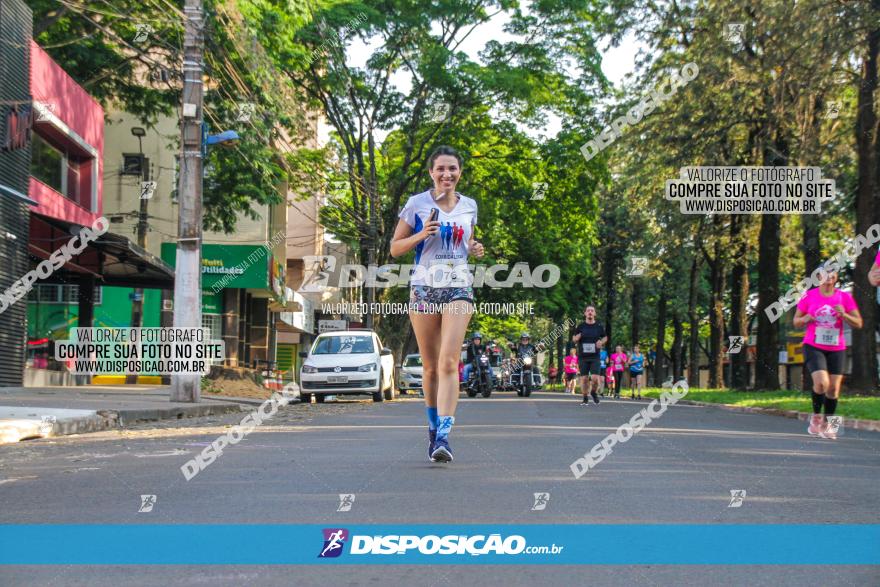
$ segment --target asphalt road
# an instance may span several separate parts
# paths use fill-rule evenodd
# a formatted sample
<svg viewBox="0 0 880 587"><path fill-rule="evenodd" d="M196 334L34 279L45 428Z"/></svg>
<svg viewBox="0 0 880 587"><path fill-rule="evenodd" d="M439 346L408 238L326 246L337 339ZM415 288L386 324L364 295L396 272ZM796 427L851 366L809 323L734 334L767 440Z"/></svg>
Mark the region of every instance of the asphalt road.
<svg viewBox="0 0 880 587"><path fill-rule="evenodd" d="M543 393L524 399L508 394L461 401L451 439L456 461L445 466L427 462L424 410L419 399L407 399L379 404L357 400L285 408L187 483L179 467L242 417L244 413L137 426L126 430L24 442L0 447L0 523L211 524L510 524L802 524L877 523L880 494L880 434L849 430L836 442L807 436L802 421L691 406L675 406L578 480L568 466L647 403L622 400L581 407L573 396ZM818 536L802 548L815 553L817 566L503 566L230 566L0 567L0 585L451 585L774 585L880 585L880 567L826 566L836 548ZM152 512L138 512L143 493L158 496ZM351 511L337 512L341 493L356 495ZM545 510L533 511L535 492L551 494ZM731 489L747 492L740 507L731 507ZM626 544L596 543L595 549L626 549Z"/></svg>

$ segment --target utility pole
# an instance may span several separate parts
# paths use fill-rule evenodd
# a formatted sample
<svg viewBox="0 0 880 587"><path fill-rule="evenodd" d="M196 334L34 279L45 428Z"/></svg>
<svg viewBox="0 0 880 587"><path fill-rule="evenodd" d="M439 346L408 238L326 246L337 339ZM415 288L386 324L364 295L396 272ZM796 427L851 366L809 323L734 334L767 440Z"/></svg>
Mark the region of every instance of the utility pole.
<svg viewBox="0 0 880 587"><path fill-rule="evenodd" d="M201 0L185 0L185 23L182 112L181 131L182 154L180 167L178 240L176 256L176 274L173 305L173 325L178 328L201 328L201 259L202 225L203 109L203 82L204 14ZM201 374L172 375L170 401L183 402L200 402L200 375Z"/></svg>

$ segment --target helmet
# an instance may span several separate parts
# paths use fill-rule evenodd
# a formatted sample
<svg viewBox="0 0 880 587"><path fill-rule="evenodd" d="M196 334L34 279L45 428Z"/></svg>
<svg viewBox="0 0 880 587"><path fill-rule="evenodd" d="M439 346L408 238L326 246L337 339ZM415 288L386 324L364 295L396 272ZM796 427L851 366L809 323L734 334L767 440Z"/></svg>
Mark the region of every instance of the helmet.
<svg viewBox="0 0 880 587"><path fill-rule="evenodd" d="M530 336L528 332L522 332L520 338L530 338Z"/></svg>
<svg viewBox="0 0 880 587"><path fill-rule="evenodd" d="M482 337L481 333L477 331L472 334L471 339L478 339L476 338L482 339Z"/></svg>

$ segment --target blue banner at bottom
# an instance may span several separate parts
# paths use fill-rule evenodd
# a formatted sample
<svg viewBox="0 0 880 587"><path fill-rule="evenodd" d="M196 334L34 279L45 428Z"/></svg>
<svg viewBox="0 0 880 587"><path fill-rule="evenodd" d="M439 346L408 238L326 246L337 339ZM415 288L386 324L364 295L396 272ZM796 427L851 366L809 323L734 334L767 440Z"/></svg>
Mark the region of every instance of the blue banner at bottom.
<svg viewBox="0 0 880 587"><path fill-rule="evenodd" d="M817 537L832 548L824 549L820 564L880 565L880 525L408 525L351 525L340 526L320 525L0 525L0 565L147 565L152 564L185 565L236 564L240 565L361 564L505 564L630 565L634 564L709 565L815 565Z"/></svg>

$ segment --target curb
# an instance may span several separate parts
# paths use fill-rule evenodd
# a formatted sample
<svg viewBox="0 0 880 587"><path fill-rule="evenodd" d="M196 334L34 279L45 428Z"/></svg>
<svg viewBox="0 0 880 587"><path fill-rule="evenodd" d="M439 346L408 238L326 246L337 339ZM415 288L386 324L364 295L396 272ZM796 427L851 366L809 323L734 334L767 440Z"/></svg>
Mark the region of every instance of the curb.
<svg viewBox="0 0 880 587"><path fill-rule="evenodd" d="M224 403L222 404L198 404L190 406L166 408L138 409L107 411L99 411L98 414L109 419L115 419L120 426L142 421L151 421L171 419L182 419L186 417L197 417L215 415L242 411L242 405L235 403Z"/></svg>
<svg viewBox="0 0 880 587"><path fill-rule="evenodd" d="M214 403L188 406L146 409L99 410L92 415L62 418L55 421L49 431L36 420L9 425L1 428L0 444L4 444L28 439L53 437L102 431L121 428L133 423L215 415L244 411L245 407L238 403Z"/></svg>
<svg viewBox="0 0 880 587"><path fill-rule="evenodd" d="M678 400L677 404L691 405L709 407L715 407L734 412L778 416L806 421L808 420L811 414L792 410L785 410L773 408L766 408L742 406L727 404L704 402L689 400ZM842 425L846 428L880 432L880 421L859 419L855 419L842 417Z"/></svg>
<svg viewBox="0 0 880 587"><path fill-rule="evenodd" d="M238 404L252 406L261 406L266 400L264 399L246 398L227 396L209 396L203 395L201 400L208 400L212 402L225 402Z"/></svg>

